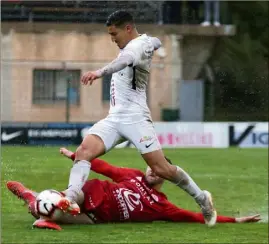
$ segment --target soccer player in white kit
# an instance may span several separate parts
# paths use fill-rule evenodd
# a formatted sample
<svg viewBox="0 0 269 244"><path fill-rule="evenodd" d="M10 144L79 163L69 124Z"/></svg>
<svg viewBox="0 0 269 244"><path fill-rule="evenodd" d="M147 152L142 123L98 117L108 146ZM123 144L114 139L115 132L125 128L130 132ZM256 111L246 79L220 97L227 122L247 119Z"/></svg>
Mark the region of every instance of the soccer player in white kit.
<svg viewBox="0 0 269 244"><path fill-rule="evenodd" d="M104 154L110 150L121 141L128 140L134 144L148 165L158 176L168 180L175 184L192 196L201 208L206 223L210 226L215 225L217 214L214 208L211 195L208 191L201 190L189 175L179 166L171 165L167 162L165 158L153 126L150 111L147 105L147 96L146 91L149 78L151 62L154 52L162 45L158 38L149 36L145 34L141 35L137 32L133 18L128 12L120 10L113 13L109 16L106 25L112 41L116 43L120 50L118 57L106 66L96 71L90 71L85 73L81 78L82 85L92 85L95 80L107 74L112 74L110 93L110 108L108 116L89 129L88 133L76 151L76 156L73 167L70 172L69 185L67 190L65 191L66 197L62 199L59 205L64 211L76 212L72 206L88 177L90 170L90 161Z"/></svg>

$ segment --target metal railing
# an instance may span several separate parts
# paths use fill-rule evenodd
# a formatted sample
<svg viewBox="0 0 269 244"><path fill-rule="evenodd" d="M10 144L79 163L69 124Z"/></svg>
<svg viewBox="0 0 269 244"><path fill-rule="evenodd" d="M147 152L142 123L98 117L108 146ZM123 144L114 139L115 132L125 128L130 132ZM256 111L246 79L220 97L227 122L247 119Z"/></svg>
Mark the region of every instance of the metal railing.
<svg viewBox="0 0 269 244"><path fill-rule="evenodd" d="M137 23L161 23L162 13L161 4L162 6L163 1L157 2L156 3L149 1L117 1L119 2L111 1L32 1L8 2L1 2L1 17L2 21L44 21L75 22L97 22L104 23L106 20L109 14L119 9L125 9L133 14Z"/></svg>

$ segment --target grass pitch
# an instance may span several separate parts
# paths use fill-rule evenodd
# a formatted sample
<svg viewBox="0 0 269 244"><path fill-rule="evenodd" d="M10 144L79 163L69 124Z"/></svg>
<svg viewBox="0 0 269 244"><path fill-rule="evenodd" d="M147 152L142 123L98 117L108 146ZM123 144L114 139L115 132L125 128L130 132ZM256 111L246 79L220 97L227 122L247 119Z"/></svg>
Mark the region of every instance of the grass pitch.
<svg viewBox="0 0 269 244"><path fill-rule="evenodd" d="M219 214L231 216L240 216L259 213L263 216L263 222L246 224L219 224L212 228L199 224L175 223L160 222L150 223L108 224L85 226L64 225L61 232L45 230L32 229L33 218L27 212L26 207L6 189L5 184L7 180L16 180L37 191L52 188L59 190L64 189L68 182L69 171L72 165L71 161L59 155L57 147L13 147L3 146L1 150L1 195L2 214L1 218L2 232L2 243L23 243L27 244L36 243L145 243L268 243L268 149L241 149L237 148L227 149L177 149L165 150L166 155L171 158L174 164L178 164L190 174L202 189L206 189L212 192L215 200L215 204ZM145 164L135 149L115 149L103 157L108 162L121 166L145 169ZM195 211L200 211L191 197L175 186L167 182L164 186L163 190L171 201L181 207ZM90 178L105 178L91 172Z"/></svg>

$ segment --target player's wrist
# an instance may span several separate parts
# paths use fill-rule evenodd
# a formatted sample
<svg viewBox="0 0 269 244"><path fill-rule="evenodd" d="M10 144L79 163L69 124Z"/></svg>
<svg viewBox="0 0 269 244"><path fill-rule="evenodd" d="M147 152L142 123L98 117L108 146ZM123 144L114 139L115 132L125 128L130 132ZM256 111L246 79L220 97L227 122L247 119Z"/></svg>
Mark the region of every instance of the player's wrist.
<svg viewBox="0 0 269 244"><path fill-rule="evenodd" d="M102 77L104 72L103 71L102 69L98 69L100 70L96 70L95 73L98 78Z"/></svg>

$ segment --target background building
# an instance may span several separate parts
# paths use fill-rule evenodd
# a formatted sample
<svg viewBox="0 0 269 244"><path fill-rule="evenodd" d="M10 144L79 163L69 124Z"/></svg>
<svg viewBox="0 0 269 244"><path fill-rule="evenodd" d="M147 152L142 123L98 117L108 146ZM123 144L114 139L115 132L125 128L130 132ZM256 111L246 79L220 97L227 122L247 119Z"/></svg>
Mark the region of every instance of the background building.
<svg viewBox="0 0 269 244"><path fill-rule="evenodd" d="M117 9L122 7L134 13L138 28L141 33L145 32L158 37L162 40L165 51L165 56L157 53L154 57L151 75L148 89L149 99L149 104L154 120L159 121L164 120L201 121L205 120L204 109L206 101L205 94L204 76L199 76L207 61L211 56L218 39L235 35L235 27L231 25L212 26L204 27L199 24L199 19L191 18L191 6L183 5L179 2L160 1L155 3L150 1L139 2L125 1L117 2L103 1L99 2L89 1L2 1L2 36L1 40L2 52L2 107L1 116L3 122L94 122L102 118L107 114L109 105L109 77L105 77L97 82L93 87L83 87L79 82L80 75L84 72L101 67L116 57L118 50L107 35L104 23L108 15ZM174 8L179 8L175 13Z"/></svg>

